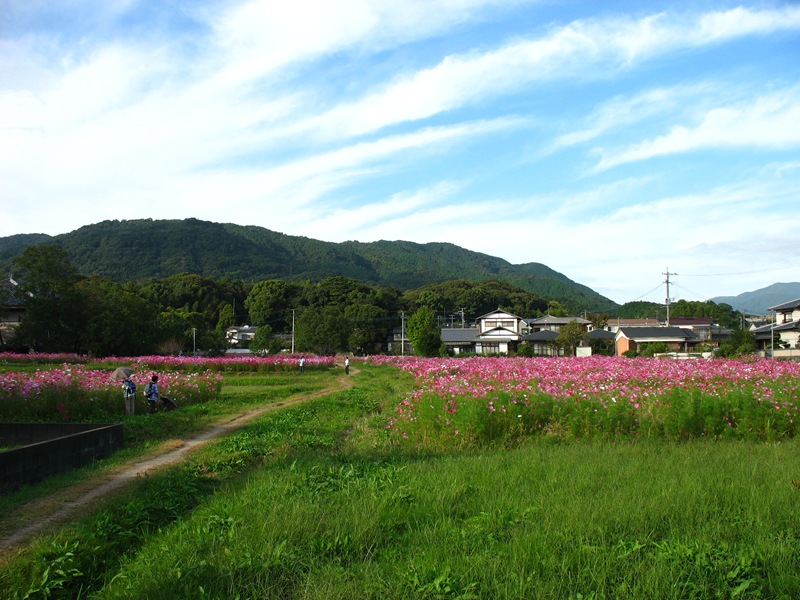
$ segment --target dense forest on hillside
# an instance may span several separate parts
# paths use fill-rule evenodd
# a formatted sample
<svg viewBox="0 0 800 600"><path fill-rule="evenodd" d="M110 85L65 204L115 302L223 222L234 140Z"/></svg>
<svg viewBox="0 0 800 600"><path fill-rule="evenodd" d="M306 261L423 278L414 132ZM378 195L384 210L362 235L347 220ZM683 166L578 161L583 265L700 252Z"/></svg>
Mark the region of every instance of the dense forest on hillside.
<svg viewBox="0 0 800 600"><path fill-rule="evenodd" d="M263 280L278 279L293 282L318 282L331 277L342 276L375 285L406 291L451 280L502 281L543 298L558 301L572 311L614 310L614 302L540 263L513 265L504 260L446 243L419 244L401 241L329 243L304 237L280 234L261 227L213 223L195 219L173 220L146 220L106 221L53 237L40 234L20 235L0 238L0 266L6 274L12 271L15 259L31 244L60 244L78 274L104 276L120 284L189 273L208 278L238 280L253 283Z"/></svg>
<svg viewBox="0 0 800 600"><path fill-rule="evenodd" d="M396 288L381 286L338 275L317 281L292 282L281 279L267 279L252 283L238 279L205 277L188 273L121 284L108 277L80 275L64 249L58 244L27 247L15 262L15 272L22 283L17 297L25 298L26 315L13 340L0 340L0 349L33 350L45 352L90 352L96 355L134 355L150 353L174 353L200 350L218 354L226 349L225 329L232 325L258 326L257 348L273 351L282 349L272 334L286 334L296 328L298 350L326 353L345 351L360 353L380 352L393 329L422 308L432 311L441 327L454 322L456 312L468 323L498 307L526 317L536 317L549 310L566 310L557 301L549 301L508 283L493 280L482 282L456 280L403 292Z"/></svg>
<svg viewBox="0 0 800 600"><path fill-rule="evenodd" d="M24 300L26 314L13 339L0 338L0 350L91 353L97 355L129 355L196 351L220 353L228 346L224 331L231 326L253 325L258 327L253 349L281 351L280 335L295 331L298 350L327 354L340 351L363 353L382 352L393 328L425 309L436 327L471 325L480 316L498 308L529 319L543 315L566 316L573 314L557 300L547 299L506 282L495 280L482 281L452 280L404 291L338 275L317 281L290 281L270 278L251 283L240 279L206 277L188 273L121 283L100 275L81 276L61 245L29 245L15 261L15 273L22 283L13 295ZM710 316L719 324L736 329L742 322L742 316L727 304L678 301L670 305L672 316ZM613 316L628 318L665 318L664 306L646 302L633 302L614 312L582 313L600 328ZM8 299L7 287L0 288L0 312Z"/></svg>

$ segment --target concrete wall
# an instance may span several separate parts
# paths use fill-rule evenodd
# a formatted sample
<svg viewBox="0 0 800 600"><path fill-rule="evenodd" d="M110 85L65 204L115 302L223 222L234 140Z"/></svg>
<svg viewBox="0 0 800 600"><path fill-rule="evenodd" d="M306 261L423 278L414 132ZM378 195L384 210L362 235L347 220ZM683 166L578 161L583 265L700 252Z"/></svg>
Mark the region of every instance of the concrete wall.
<svg viewBox="0 0 800 600"><path fill-rule="evenodd" d="M0 447L19 446L0 453L0 493L15 489L25 484L39 481L53 474L80 467L110 455L123 446L123 430L121 424L36 424L0 423Z"/></svg>

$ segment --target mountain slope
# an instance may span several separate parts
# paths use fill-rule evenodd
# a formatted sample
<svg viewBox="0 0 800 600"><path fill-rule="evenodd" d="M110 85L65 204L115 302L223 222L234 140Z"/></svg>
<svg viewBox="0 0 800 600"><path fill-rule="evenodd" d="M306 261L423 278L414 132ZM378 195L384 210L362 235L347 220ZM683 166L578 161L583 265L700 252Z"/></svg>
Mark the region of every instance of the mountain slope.
<svg viewBox="0 0 800 600"><path fill-rule="evenodd" d="M769 307L800 298L800 283L794 282L792 283L776 283L761 289L740 294L736 296L722 296L711 299L717 303L726 303L743 312L764 315L768 313Z"/></svg>
<svg viewBox="0 0 800 600"><path fill-rule="evenodd" d="M16 257L31 243L59 243L68 253L73 264L80 273L105 275L121 282L153 277L158 278L186 272L214 278L226 277L248 281L267 279L308 280L316 281L333 276L344 276L370 283L406 290L454 279L477 281L495 279L511 283L547 299L558 300L574 310L609 310L616 306L614 302L542 264L536 263L513 265L502 259L464 249L449 243L420 244L404 241L354 242L333 243L277 233L261 227L214 223L195 219L173 220L107 221L82 227L72 232L52 237L41 234L0 238L0 265L8 272Z"/></svg>

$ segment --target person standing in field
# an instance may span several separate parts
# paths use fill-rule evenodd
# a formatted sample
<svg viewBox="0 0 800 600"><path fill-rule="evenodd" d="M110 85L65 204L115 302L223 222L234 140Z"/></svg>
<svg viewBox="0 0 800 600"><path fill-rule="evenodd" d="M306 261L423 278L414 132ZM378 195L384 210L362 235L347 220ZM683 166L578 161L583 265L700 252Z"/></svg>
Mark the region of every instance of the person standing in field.
<svg viewBox="0 0 800 600"><path fill-rule="evenodd" d="M124 396L126 415L134 415L135 409L135 404L136 384L128 376L123 379L123 394Z"/></svg>
<svg viewBox="0 0 800 600"><path fill-rule="evenodd" d="M304 357L300 357L299 362L299 369L300 373L304 373L305 358Z"/></svg>
<svg viewBox="0 0 800 600"><path fill-rule="evenodd" d="M157 410L157 406L160 396L158 385L158 375L153 375L150 382L145 387L144 394L148 401L149 405L149 412L154 414Z"/></svg>
<svg viewBox="0 0 800 600"><path fill-rule="evenodd" d="M345 374L349 374L350 361L348 356L347 358L346 356L344 364L345 368Z"/></svg>

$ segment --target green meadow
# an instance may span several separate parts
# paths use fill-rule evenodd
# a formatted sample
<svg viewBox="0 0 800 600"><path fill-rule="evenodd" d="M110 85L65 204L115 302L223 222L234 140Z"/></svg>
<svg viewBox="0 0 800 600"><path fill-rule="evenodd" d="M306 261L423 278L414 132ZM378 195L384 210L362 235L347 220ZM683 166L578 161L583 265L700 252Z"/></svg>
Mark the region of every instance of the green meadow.
<svg viewBox="0 0 800 600"><path fill-rule="evenodd" d="M0 554L0 597L11 599L38 598L334 599L371 598L445 599L800 598L800 488L800 442L795 438L769 443L746 440L638 440L570 442L536 437L509 447L477 446L459 450L400 443L386 425L412 384L412 376L390 366L359 365L349 388L335 388L338 372L226 374L220 398L168 413L124 417L127 447L118 458L0 497L0 530L6 533L32 515L30 505L109 472L124 460L149 454L228 416L316 392L314 398L262 414L234 432L201 448L180 464L135 481L67 524L54 527L23 546Z"/></svg>

